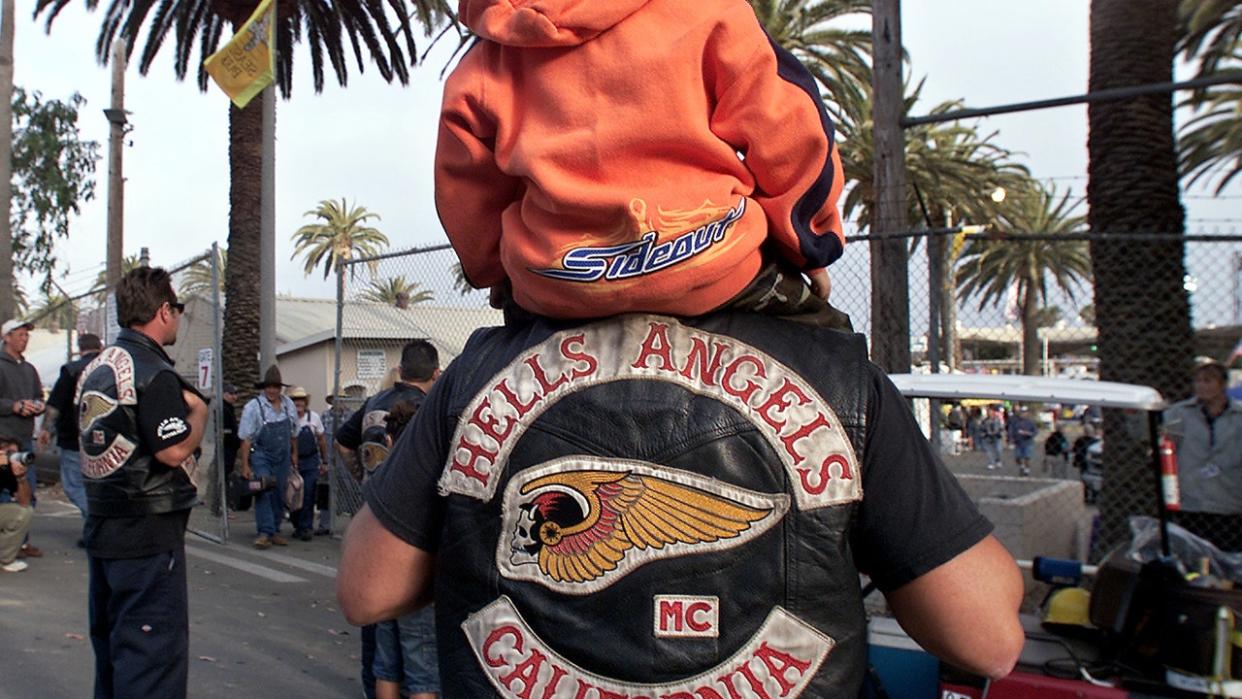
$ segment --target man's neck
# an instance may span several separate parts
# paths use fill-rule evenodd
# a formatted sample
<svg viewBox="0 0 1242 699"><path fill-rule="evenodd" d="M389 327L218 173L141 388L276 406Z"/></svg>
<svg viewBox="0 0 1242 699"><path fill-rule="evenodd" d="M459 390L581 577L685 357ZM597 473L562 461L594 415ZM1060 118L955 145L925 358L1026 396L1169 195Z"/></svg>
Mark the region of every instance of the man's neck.
<svg viewBox="0 0 1242 699"><path fill-rule="evenodd" d="M431 381L418 381L400 380L398 383L417 388L425 393L429 392L433 382Z"/></svg>
<svg viewBox="0 0 1242 699"><path fill-rule="evenodd" d="M1228 406L1228 398L1223 395L1207 400L1200 400L1201 404L1212 418L1218 417L1225 411Z"/></svg>

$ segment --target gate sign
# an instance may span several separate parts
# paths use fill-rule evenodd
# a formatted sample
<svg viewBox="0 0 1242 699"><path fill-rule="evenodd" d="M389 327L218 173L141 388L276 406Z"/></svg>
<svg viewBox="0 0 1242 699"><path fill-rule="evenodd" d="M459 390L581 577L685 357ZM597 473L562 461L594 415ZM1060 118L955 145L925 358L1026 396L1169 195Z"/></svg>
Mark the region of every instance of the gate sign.
<svg viewBox="0 0 1242 699"><path fill-rule="evenodd" d="M197 357L197 388L201 391L210 391L212 386L213 380L212 368L213 364L213 352L211 348L203 348L198 350Z"/></svg>

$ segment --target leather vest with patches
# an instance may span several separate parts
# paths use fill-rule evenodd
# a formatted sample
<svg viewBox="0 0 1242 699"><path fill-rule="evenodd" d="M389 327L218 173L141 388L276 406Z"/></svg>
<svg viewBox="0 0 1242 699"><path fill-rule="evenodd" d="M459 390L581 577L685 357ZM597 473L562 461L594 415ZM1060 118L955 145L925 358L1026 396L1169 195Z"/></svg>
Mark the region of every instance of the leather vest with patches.
<svg viewBox="0 0 1242 699"><path fill-rule="evenodd" d="M477 333L450 374L450 424L455 425L437 487L446 500L437 561L436 608L445 697L513 697L545 699L720 699L855 696L865 666L866 624L849 537L862 490L860 471L867 407L863 338L750 314L683 320L638 314L592 324L492 329Z"/></svg>
<svg viewBox="0 0 1242 699"><path fill-rule="evenodd" d="M404 382L400 382L374 395L366 401L361 409L360 443L358 447L358 458L366 473L370 473L383 464L390 450L386 440L387 432L386 418L393 406L402 401L410 402L415 408L420 407L427 394L420 388Z"/></svg>
<svg viewBox="0 0 1242 699"><path fill-rule="evenodd" d="M75 401L78 407L79 441L82 453L82 467L89 511L92 516L117 517L159 514L187 509L197 503L197 490L192 478L195 465L194 456L178 467L170 467L158 461L140 436L137 417L137 406L150 382L163 371L176 375L171 361L161 347L141 333L126 329L121 331L115 343L105 348L85 369L79 382ZM178 376L185 389L197 391Z"/></svg>

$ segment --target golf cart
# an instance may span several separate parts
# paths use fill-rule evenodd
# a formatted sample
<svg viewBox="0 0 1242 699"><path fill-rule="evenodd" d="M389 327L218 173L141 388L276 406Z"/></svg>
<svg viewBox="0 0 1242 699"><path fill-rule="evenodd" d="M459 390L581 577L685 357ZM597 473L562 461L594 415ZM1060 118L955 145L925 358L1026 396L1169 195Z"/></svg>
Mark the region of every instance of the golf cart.
<svg viewBox="0 0 1242 699"><path fill-rule="evenodd" d="M1160 434L1161 413L1167 405L1160 393L1150 387L1080 379L1003 375L929 374L896 374L889 377L905 397L955 401L978 399L1024 403L1055 403L1097 406L1145 413L1158 502L1153 528L1158 531L1158 547L1152 554L1159 561L1111 565L1112 558L1099 568L1089 616L1098 633L1097 657L1114 658L1123 653L1132 653L1140 635L1146 640L1159 631L1185 651L1191 644L1200 646L1191 661L1186 652L1170 663L1169 654L1158 652L1151 660L1143 690L1146 696L1194 696L1172 693L1187 690L1230 697L1242 697L1242 675L1242 666L1230 670L1231 634L1240 633L1233 615L1242 610L1242 592L1221 590L1201 591L1179 575L1171 579L1169 510L1177 508L1176 476L1161 479ZM891 696L988 697L1131 697L1115 683L1098 679L1088 672L1081 645L1075 654L1067 639L1048 633L1036 617L1024 615L1023 624L1028 640L1019 661L1019 670L1003 680L971 686L946 684L940 676L936 692L928 694L926 659L917 658L917 647L890 619L874 619L871 626L872 662ZM1192 607L1195 613L1209 610L1214 619L1229 617L1227 630L1223 621L1206 626L1187 626ZM1040 577L1057 568L1045 565L1038 559L1018 562L1039 581L1065 583ZM1055 676L1047 670L1068 655L1073 658L1072 671ZM1077 572L1070 576L1096 575L1096 568L1073 561L1062 561ZM922 662L925 668L921 684L910 686L910 666ZM897 666L886 678L885 657ZM1188 635L1195 640L1189 643L1180 640Z"/></svg>

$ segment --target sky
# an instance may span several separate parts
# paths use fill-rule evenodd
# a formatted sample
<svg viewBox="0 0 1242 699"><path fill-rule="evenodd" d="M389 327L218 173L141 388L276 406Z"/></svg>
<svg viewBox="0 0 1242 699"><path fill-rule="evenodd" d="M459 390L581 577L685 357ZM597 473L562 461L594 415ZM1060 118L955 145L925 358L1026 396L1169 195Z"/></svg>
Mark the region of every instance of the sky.
<svg viewBox="0 0 1242 699"><path fill-rule="evenodd" d="M390 237L393 250L447 242L433 208L432 167L442 86L440 73L455 42L450 37L412 72L410 86L386 85L371 65L359 76L353 63L348 89L339 88L331 77L322 95L313 93L307 60L296 57L293 98L278 105L276 180L277 292L326 298L333 295L332 283L303 275L301 261L291 261L291 236L320 200L345 198L381 215L378 227ZM145 77L130 65L125 98L132 128L125 151L125 253L148 247L154 263L169 266L205 251L215 241L226 243L228 214L227 98L213 86L202 94L193 81L178 83L172 73L171 38ZM1088 0L1046 0L1036 3L1014 0L907 0L903 5L903 33L915 77L927 77L920 114L942 100L961 99L973 107L1085 93L1088 73ZM109 105L110 73L95 60L94 47L101 15L77 1L64 9L48 35L26 8L18 11L15 47L15 84L61 100L76 90L88 100L81 119L82 136L101 142L97 199L84 205L72 226L71 239L59 245L63 286L72 293L89 289L105 258L107 124L101 110ZM1036 176L1085 194L1087 126L1085 105L980 120L981 131L999 130L997 142L1018 153ZM1187 193L1188 231L1237 231L1241 188L1226 190L1227 198L1212 200L1203 186Z"/></svg>

